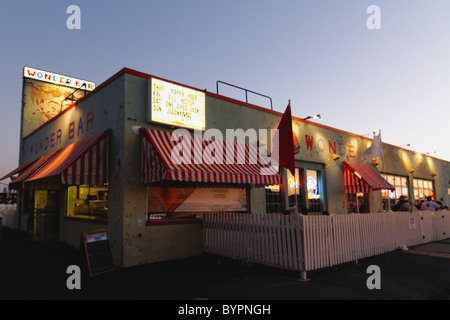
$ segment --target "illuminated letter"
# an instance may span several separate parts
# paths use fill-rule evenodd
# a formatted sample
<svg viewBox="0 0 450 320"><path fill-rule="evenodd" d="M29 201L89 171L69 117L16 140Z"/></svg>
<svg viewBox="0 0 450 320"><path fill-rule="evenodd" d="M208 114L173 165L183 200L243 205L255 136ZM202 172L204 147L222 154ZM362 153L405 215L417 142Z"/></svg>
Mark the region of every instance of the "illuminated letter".
<svg viewBox="0 0 450 320"><path fill-rule="evenodd" d="M67 7L66 13L69 14L73 14L67 18L66 24L67 28L71 30L74 29L81 29L81 11L79 6L75 5L69 5L71 6Z"/></svg>
<svg viewBox="0 0 450 320"><path fill-rule="evenodd" d="M61 144L61 140L62 130L60 129L57 130L56 141L56 145Z"/></svg>
<svg viewBox="0 0 450 320"><path fill-rule="evenodd" d="M311 136L305 135L306 145L307 143L307 148L308 150L312 150L313 144L313 137Z"/></svg>
<svg viewBox="0 0 450 320"><path fill-rule="evenodd" d="M332 145L331 141L329 141L329 153L333 153L336 154L336 143L335 141Z"/></svg>
<svg viewBox="0 0 450 320"><path fill-rule="evenodd" d="M78 128L77 135L78 137L80 134L80 130L82 135L84 132L82 118L80 117Z"/></svg>
<svg viewBox="0 0 450 320"><path fill-rule="evenodd" d="M318 147L320 152L323 152L325 148L325 144L323 140L323 139L320 138L318 141Z"/></svg>
<svg viewBox="0 0 450 320"><path fill-rule="evenodd" d="M366 22L366 25L369 30L377 29L381 29L381 14L380 7L376 5L370 5L367 9L366 13L368 14L372 14L373 15L369 16Z"/></svg>
<svg viewBox="0 0 450 320"><path fill-rule="evenodd" d="M72 121L69 125L69 133L68 135L69 139L75 138L74 137L74 133L75 123Z"/></svg>
<svg viewBox="0 0 450 320"><path fill-rule="evenodd" d="M93 128L94 112L92 111L91 111L87 113L87 126L86 131L89 131L89 127L90 125L92 130Z"/></svg>
<svg viewBox="0 0 450 320"><path fill-rule="evenodd" d="M353 145L349 145L349 157L351 158L355 158L355 154L354 154L355 152L354 147Z"/></svg>
<svg viewBox="0 0 450 320"><path fill-rule="evenodd" d="M381 289L381 271L379 267L380 266L372 265L367 268L366 274L372 274L367 280L366 284L368 289L370 290L377 289Z"/></svg>

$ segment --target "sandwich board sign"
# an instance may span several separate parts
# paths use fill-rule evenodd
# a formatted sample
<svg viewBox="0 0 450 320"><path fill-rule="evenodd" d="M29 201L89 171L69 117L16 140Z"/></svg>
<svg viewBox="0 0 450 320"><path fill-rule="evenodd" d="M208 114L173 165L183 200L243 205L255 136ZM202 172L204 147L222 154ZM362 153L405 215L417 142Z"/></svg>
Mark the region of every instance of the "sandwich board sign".
<svg viewBox="0 0 450 320"><path fill-rule="evenodd" d="M84 248L85 255L87 260L87 264L90 276L93 276L116 270L112 252L111 246L108 229L100 229L92 231L83 232L82 236L82 240Z"/></svg>

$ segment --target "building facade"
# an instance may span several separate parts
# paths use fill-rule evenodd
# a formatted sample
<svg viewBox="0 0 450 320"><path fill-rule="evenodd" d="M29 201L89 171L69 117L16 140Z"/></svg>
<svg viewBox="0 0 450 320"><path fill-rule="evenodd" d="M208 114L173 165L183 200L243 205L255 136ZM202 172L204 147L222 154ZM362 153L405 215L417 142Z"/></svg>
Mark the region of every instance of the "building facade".
<svg viewBox="0 0 450 320"><path fill-rule="evenodd" d="M232 134L246 137L252 143L230 142L232 147L243 146L244 158L254 151L258 156L269 154L271 129L276 129L283 114L271 110L125 68L87 94L77 97L75 103L66 106L44 121L33 119L33 114L23 108L21 139L20 166L4 177L11 177L10 188L18 191L18 221L20 229L33 231L35 238L56 238L75 247L79 246L81 232L107 228L110 234L114 259L118 265L124 267L202 254L202 213L224 214L228 212L265 213L301 212L340 214L390 211L401 196L406 196L412 204L419 204L427 196L448 205L450 201L450 162L383 143L383 158L362 161L362 153L372 144L372 139L294 117L292 123L295 148L295 174L273 163L235 164L241 155L235 150L233 161L216 164L218 150L226 151L227 143L215 148L211 141L218 142ZM190 165L175 162L188 156L186 150L193 155ZM190 134L189 141L171 132ZM196 146L202 150L200 160L195 155ZM172 158L175 149L178 159Z"/></svg>

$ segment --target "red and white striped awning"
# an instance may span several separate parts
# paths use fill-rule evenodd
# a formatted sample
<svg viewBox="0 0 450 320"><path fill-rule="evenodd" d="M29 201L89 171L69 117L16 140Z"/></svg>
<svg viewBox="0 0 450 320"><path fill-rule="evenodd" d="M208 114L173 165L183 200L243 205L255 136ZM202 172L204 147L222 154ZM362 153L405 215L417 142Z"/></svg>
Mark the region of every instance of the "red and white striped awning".
<svg viewBox="0 0 450 320"><path fill-rule="evenodd" d="M142 181L147 184L166 180L171 181L181 181L227 183L265 185L282 184L282 177L258 151L255 147L249 145L223 141L204 139L200 137L183 135L155 130L143 129L142 158Z"/></svg>
<svg viewBox="0 0 450 320"><path fill-rule="evenodd" d="M21 166L12 172L12 175L10 172L11 180L12 180L8 186L12 189L16 189L23 188L24 184L24 181L28 178L46 163L50 159L59 151L55 151L50 153ZM20 174L16 177L11 177L16 173Z"/></svg>
<svg viewBox="0 0 450 320"><path fill-rule="evenodd" d="M27 182L35 181L52 177L57 177L61 184L76 185L103 185L109 182L109 143L110 129L74 143L64 148L52 152L17 168L6 176L13 178L9 186L14 189L23 188ZM11 176L17 173L19 174L15 179Z"/></svg>
<svg viewBox="0 0 450 320"><path fill-rule="evenodd" d="M346 193L367 193L371 191L387 189L391 190L395 190L394 186L389 183L370 165L358 163L348 162L344 162L345 171L344 172L344 184L346 189Z"/></svg>
<svg viewBox="0 0 450 320"><path fill-rule="evenodd" d="M38 159L34 159L34 160L20 166L14 170L10 172L1 178L0 177L0 181L5 180L3 179L11 178L12 181L18 177L12 177L16 174L19 174L24 171L29 167L35 163Z"/></svg>

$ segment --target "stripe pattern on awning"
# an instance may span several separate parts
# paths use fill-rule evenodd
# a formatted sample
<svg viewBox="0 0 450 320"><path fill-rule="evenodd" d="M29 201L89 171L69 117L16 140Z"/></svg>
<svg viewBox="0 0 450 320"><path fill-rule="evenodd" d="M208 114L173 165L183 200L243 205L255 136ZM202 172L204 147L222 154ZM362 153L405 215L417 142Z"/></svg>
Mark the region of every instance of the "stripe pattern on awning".
<svg viewBox="0 0 450 320"><path fill-rule="evenodd" d="M346 193L367 193L372 191L388 189L391 190L395 190L394 186L387 182L371 165L349 162L344 162L344 182Z"/></svg>
<svg viewBox="0 0 450 320"><path fill-rule="evenodd" d="M19 174L24 171L29 167L35 163L38 159L34 159L34 160L20 166L14 170L10 172L1 178L0 177L0 181L5 180L3 179L11 178L12 181L18 177L12 177L16 174Z"/></svg>
<svg viewBox="0 0 450 320"><path fill-rule="evenodd" d="M20 172L18 176L11 181L9 185L10 188L13 189L23 188L24 186L25 181L32 175L40 168L46 164L59 150L58 151L54 151L37 159L32 161L30 165L26 166L22 166L15 170L16 172ZM25 167L23 170L19 170L19 169Z"/></svg>
<svg viewBox="0 0 450 320"><path fill-rule="evenodd" d="M185 181L265 185L282 184L282 179L280 175L270 164L266 158L260 162L262 156L255 147L244 144L206 139L155 130L143 129L142 158L142 182L151 183L163 181Z"/></svg>
<svg viewBox="0 0 450 320"><path fill-rule="evenodd" d="M109 179L109 141L110 131L108 130L72 144L58 151L43 165L24 181L27 182L47 178L60 175L61 179L61 184L74 185L102 185L108 183Z"/></svg>

